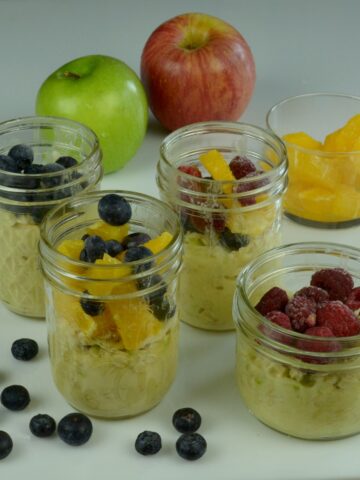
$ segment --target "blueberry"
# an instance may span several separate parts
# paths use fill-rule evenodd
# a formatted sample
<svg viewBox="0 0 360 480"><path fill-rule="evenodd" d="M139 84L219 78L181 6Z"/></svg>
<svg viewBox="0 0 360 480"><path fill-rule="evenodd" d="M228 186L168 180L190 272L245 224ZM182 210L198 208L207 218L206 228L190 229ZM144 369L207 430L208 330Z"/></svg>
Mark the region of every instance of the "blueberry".
<svg viewBox="0 0 360 480"><path fill-rule="evenodd" d="M80 304L82 308L85 313L91 316L95 316L99 315L103 312L104 308L104 303L94 300L89 299L82 297L80 300ZM86 290L84 293L88 293Z"/></svg>
<svg viewBox="0 0 360 480"><path fill-rule="evenodd" d="M81 240L85 241L87 237L88 238L90 235L87 233L85 233L81 238Z"/></svg>
<svg viewBox="0 0 360 480"><path fill-rule="evenodd" d="M56 163L63 166L65 169L70 168L78 164L77 160L74 158L70 156L62 156L58 158L55 163Z"/></svg>
<svg viewBox="0 0 360 480"><path fill-rule="evenodd" d="M123 247L121 243L116 240L112 239L111 240L107 240L105 243L105 249L106 253L112 257L115 257L123 251Z"/></svg>
<svg viewBox="0 0 360 480"><path fill-rule="evenodd" d="M151 238L148 234L141 232L137 232L126 235L122 241L122 246L123 244L124 249L126 249L138 246L143 244L150 240L151 240Z"/></svg>
<svg viewBox="0 0 360 480"><path fill-rule="evenodd" d="M147 258L148 257L152 257L153 255L152 251L146 247L141 245L140 246L128 248L125 252L123 261L126 262L131 262ZM151 264L151 262L147 262L147 264Z"/></svg>
<svg viewBox="0 0 360 480"><path fill-rule="evenodd" d="M70 413L61 419L58 425L57 431L60 438L66 443L73 446L78 446L82 445L88 441L92 434L93 429L92 424L89 418L83 414L79 413Z"/></svg>
<svg viewBox="0 0 360 480"><path fill-rule="evenodd" d="M201 416L197 411L190 407L186 407L177 410L174 414L172 420L173 426L174 424L175 429L182 433L193 433L198 430L201 424Z"/></svg>
<svg viewBox="0 0 360 480"><path fill-rule="evenodd" d="M13 342L11 349L12 355L18 360L29 361L37 355L39 350L37 342L31 339L26 338L22 338Z"/></svg>
<svg viewBox="0 0 360 480"><path fill-rule="evenodd" d="M94 262L98 259L102 259L106 250L106 245L104 240L100 236L94 235L90 235L85 239L84 246L88 260L86 260L90 262Z"/></svg>
<svg viewBox="0 0 360 480"><path fill-rule="evenodd" d="M32 164L26 167L25 166L24 173L29 174L41 174L45 173L44 170L44 165L40 164L32 163Z"/></svg>
<svg viewBox="0 0 360 480"><path fill-rule="evenodd" d="M155 454L162 448L162 444L160 435L156 432L148 431L144 431L138 435L135 442L135 448L137 452L143 455L151 455Z"/></svg>
<svg viewBox="0 0 360 480"><path fill-rule="evenodd" d="M3 406L10 410L17 411L24 410L30 402L30 396L28 390L24 387L20 385L12 385L7 387L2 391L1 396L1 402Z"/></svg>
<svg viewBox="0 0 360 480"><path fill-rule="evenodd" d="M13 446L13 442L9 434L4 431L0 431L0 460L5 458L11 453Z"/></svg>
<svg viewBox="0 0 360 480"><path fill-rule="evenodd" d="M249 235L238 233L233 233L230 229L226 227L222 233L221 231L220 238L220 243L228 249L232 251L240 250L239 249L248 245L250 241Z"/></svg>
<svg viewBox="0 0 360 480"><path fill-rule="evenodd" d="M137 283L139 289L145 289L150 288L157 285L157 289L155 291L145 295L145 299L148 301L150 310L153 314L158 320L163 321L173 316L175 312L175 306L171 305L169 301L166 296L167 288L165 283L160 275L156 274L154 275L148 276L138 279Z"/></svg>
<svg viewBox="0 0 360 480"><path fill-rule="evenodd" d="M42 438L51 436L55 432L56 428L56 423L54 419L50 416L46 414L39 414L32 417L29 424L30 431L36 436Z"/></svg>
<svg viewBox="0 0 360 480"><path fill-rule="evenodd" d="M207 445L206 441L203 436L197 433L183 433L178 439L176 443L176 450L179 456L187 460L196 460L203 456L206 451Z"/></svg>
<svg viewBox="0 0 360 480"><path fill-rule="evenodd" d="M10 157L6 155L0 155L0 170L3 170L7 172L15 173L19 173L20 171L17 167L13 159Z"/></svg>
<svg viewBox="0 0 360 480"><path fill-rule="evenodd" d="M45 188L51 188L59 186L62 182L63 181L63 177L62 173L65 169L62 165L54 163L50 163L43 166L43 174L53 174L48 176L44 176L42 179L42 186Z"/></svg>
<svg viewBox="0 0 360 480"><path fill-rule="evenodd" d="M41 181L41 177L32 175L39 175L43 173L44 169L43 165L37 164L31 164L25 168L23 173L31 176L27 176L23 177L24 183L24 187L22 188L36 189L40 187Z"/></svg>
<svg viewBox="0 0 360 480"><path fill-rule="evenodd" d="M101 219L105 222L111 225L118 226L122 225L126 223L130 220L132 212L131 206L127 200L123 197L119 195L115 194L108 194L101 198L98 204L98 212Z"/></svg>
<svg viewBox="0 0 360 480"><path fill-rule="evenodd" d="M80 253L79 260L86 262L90 262L90 260L89 259L86 251L85 248L83 248Z"/></svg>
<svg viewBox="0 0 360 480"><path fill-rule="evenodd" d="M20 171L27 167L33 162L34 156L33 150L30 146L23 144L19 144L14 146L9 150L8 154L15 162L17 166Z"/></svg>

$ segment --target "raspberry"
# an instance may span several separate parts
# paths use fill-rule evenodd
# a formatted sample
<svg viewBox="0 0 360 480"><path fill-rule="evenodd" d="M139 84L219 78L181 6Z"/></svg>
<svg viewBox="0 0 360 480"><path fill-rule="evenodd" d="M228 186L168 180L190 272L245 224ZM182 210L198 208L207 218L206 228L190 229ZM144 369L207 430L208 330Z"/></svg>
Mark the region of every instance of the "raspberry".
<svg viewBox="0 0 360 480"><path fill-rule="evenodd" d="M286 292L282 289L278 287L273 287L263 295L263 296L255 307L257 311L263 315L265 315L270 312L275 310L280 311L284 311L285 307L288 302L288 296Z"/></svg>
<svg viewBox="0 0 360 480"><path fill-rule="evenodd" d="M189 175L194 176L200 178L202 177L202 175L200 171L197 166L191 165L183 165L178 167L178 170Z"/></svg>
<svg viewBox="0 0 360 480"><path fill-rule="evenodd" d="M330 269L323 269L316 272L312 276L311 281L311 285L319 287L327 291L329 295L330 300L339 300L345 302L350 293L353 288L353 280L350 274L341 268L336 268Z"/></svg>
<svg viewBox="0 0 360 480"><path fill-rule="evenodd" d="M272 322L286 329L292 330L292 326L289 317L284 313L280 311L271 311L265 315L267 319L268 319Z"/></svg>
<svg viewBox="0 0 360 480"><path fill-rule="evenodd" d="M355 287L350 293L347 299L346 304L351 310L359 310L360 308L360 287Z"/></svg>
<svg viewBox="0 0 360 480"><path fill-rule="evenodd" d="M333 334L338 337L343 337L357 335L360 333L360 322L351 309L340 301L328 301L319 307L316 314L318 326L325 326L332 330Z"/></svg>
<svg viewBox="0 0 360 480"><path fill-rule="evenodd" d="M329 295L327 291L321 288L313 286L308 286L310 287L304 287L295 293L294 296L303 296L314 300L316 304L319 304L329 299Z"/></svg>
<svg viewBox="0 0 360 480"><path fill-rule="evenodd" d="M235 178L238 179L242 178L252 172L256 172L256 168L252 161L246 157L240 156L235 156L231 161L229 165L230 168Z"/></svg>
<svg viewBox="0 0 360 480"><path fill-rule="evenodd" d="M251 191L259 188L267 184L267 180L263 179L258 181L240 183L236 185L235 192L238 193L250 192ZM239 199L240 203L244 206L252 205L256 203L256 196L250 196L243 198ZM246 180L249 178L259 175L264 172L259 171L255 171L242 178Z"/></svg>
<svg viewBox="0 0 360 480"><path fill-rule="evenodd" d="M288 303L285 309L286 314L289 316L293 329L297 331L301 332L305 331L308 327L314 326L316 322L316 304L314 300L310 298L303 296L299 295L293 297Z"/></svg>
<svg viewBox="0 0 360 480"><path fill-rule="evenodd" d="M307 339L297 340L296 346L298 349L311 352L332 352L339 351L340 347L339 343L333 340L325 341L319 341ZM309 328L305 331L306 335L321 337L335 337L331 329L325 326L317 326ZM322 364L328 363L329 359L327 358L317 358L305 356L300 356L301 360L311 363Z"/></svg>
<svg viewBox="0 0 360 480"><path fill-rule="evenodd" d="M210 215L210 219L208 216L203 216L200 212L188 213L188 220L193 228L192 229L200 233L204 233L206 229L213 228L215 232L221 233L225 228L225 217L219 209L219 212L214 212Z"/></svg>

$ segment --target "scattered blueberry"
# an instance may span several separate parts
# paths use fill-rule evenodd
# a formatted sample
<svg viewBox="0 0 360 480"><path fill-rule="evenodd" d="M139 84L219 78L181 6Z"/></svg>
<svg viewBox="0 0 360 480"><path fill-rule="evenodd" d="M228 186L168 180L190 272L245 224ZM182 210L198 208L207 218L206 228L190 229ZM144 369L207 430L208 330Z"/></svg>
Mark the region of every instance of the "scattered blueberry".
<svg viewBox="0 0 360 480"><path fill-rule="evenodd" d="M70 168L78 164L77 160L74 158L70 156L62 156L57 159L55 163L56 163L63 166L65 168Z"/></svg>
<svg viewBox="0 0 360 480"><path fill-rule="evenodd" d="M135 448L137 452L143 455L151 455L155 454L162 448L162 444L160 435L156 432L148 431L144 431L138 435L135 442Z"/></svg>
<svg viewBox="0 0 360 480"><path fill-rule="evenodd" d="M122 241L122 246L123 244L124 249L127 249L141 245L151 240L151 237L146 233L140 232L137 232L126 235Z"/></svg>
<svg viewBox="0 0 360 480"><path fill-rule="evenodd" d="M90 235L85 239L84 246L88 260L86 260L90 262L94 262L98 259L102 259L106 250L106 245L104 241L100 236L94 235Z"/></svg>
<svg viewBox="0 0 360 480"><path fill-rule="evenodd" d="M11 453L13 446L13 442L10 436L7 432L3 431L0 431L0 460L5 458Z"/></svg>
<svg viewBox="0 0 360 480"><path fill-rule="evenodd" d="M96 316L102 313L104 309L104 305L103 303L98 301L92 300L82 297L80 300L80 304L82 308L85 313L91 316ZM86 290L84 293L88 293Z"/></svg>
<svg viewBox="0 0 360 480"><path fill-rule="evenodd" d="M29 361L37 355L39 350L37 342L31 339L26 338L22 338L17 340L13 342L11 349L12 355L18 360Z"/></svg>
<svg viewBox="0 0 360 480"><path fill-rule="evenodd" d="M119 195L115 194L107 194L101 198L98 204L98 212L101 219L105 222L111 225L118 226L122 225L126 223L130 220L132 212L131 206L127 200L123 197Z"/></svg>
<svg viewBox="0 0 360 480"><path fill-rule="evenodd" d="M62 165L54 163L50 163L43 166L43 174L52 174L54 175L44 176L42 179L42 186L45 188L51 188L59 186L62 182L63 181L63 177L62 173L65 169Z"/></svg>
<svg viewBox="0 0 360 480"><path fill-rule="evenodd" d="M20 385L12 385L5 388L4 389L1 394L1 402L3 406L10 410L15 411L19 411L25 409L30 402L30 396L28 390L24 387Z"/></svg>
<svg viewBox="0 0 360 480"><path fill-rule="evenodd" d="M54 419L50 416L46 414L39 414L32 417L29 424L30 431L36 436L42 438L51 436L55 432L56 428L56 423Z"/></svg>
<svg viewBox="0 0 360 480"><path fill-rule="evenodd" d="M172 420L173 426L174 424L175 429L182 433L193 433L198 430L201 424L201 417L199 413L194 409L189 407L185 407L177 410L174 414Z"/></svg>
<svg viewBox="0 0 360 480"><path fill-rule="evenodd" d="M121 243L116 240L112 239L111 240L107 240L105 243L105 249L106 253L112 257L115 257L123 251L123 247Z"/></svg>
<svg viewBox="0 0 360 480"><path fill-rule="evenodd" d="M239 249L248 245L250 241L250 239L248 235L239 233L235 233L231 232L231 230L226 227L222 233L221 231L220 238L220 242L227 248L232 251L239 250Z"/></svg>
<svg viewBox="0 0 360 480"><path fill-rule="evenodd" d="M60 438L66 443L73 446L79 446L87 442L91 436L93 429L92 424L89 418L83 414L79 413L70 413L61 419L58 425L57 431Z"/></svg>
<svg viewBox="0 0 360 480"><path fill-rule="evenodd" d="M19 170L22 171L32 163L34 158L34 154L32 149L30 146L23 144L19 144L14 146L9 150L8 154L15 162Z"/></svg>
<svg viewBox="0 0 360 480"><path fill-rule="evenodd" d="M178 439L176 443L176 450L179 456L187 460L196 460L203 456L206 451L207 447L207 443L203 436L197 433L183 433Z"/></svg>

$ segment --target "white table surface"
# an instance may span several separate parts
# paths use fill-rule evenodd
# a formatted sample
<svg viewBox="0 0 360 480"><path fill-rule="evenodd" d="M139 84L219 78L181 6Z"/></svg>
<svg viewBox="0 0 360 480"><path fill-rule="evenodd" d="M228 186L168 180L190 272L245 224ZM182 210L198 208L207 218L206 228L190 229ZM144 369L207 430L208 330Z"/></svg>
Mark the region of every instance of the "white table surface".
<svg viewBox="0 0 360 480"><path fill-rule="evenodd" d="M78 448L67 446L59 438L39 439L31 435L28 428L29 418L40 412L52 414L56 420L72 410L58 393L51 379L47 352L45 323L11 314L0 305L0 389L12 383L26 384L32 395L32 402L24 412L11 413L0 405L0 429L10 432L14 442L13 452L0 465L0 480L26 479L55 480L82 478L89 480L105 478L161 480L165 479L230 480L351 480L360 479L360 436L332 442L312 442L293 439L268 429L249 414L240 399L234 380L234 333L211 334L185 326L181 328L180 363L176 380L164 400L153 410L136 418L118 421L94 421L94 434L87 444ZM239 29L251 46L257 66L257 83L253 98L242 120L263 126L266 112L274 103L290 95L318 91L360 94L359 44L360 1L259 1L141 0L0 0L0 121L33 113L36 93L43 80L60 65L76 57L93 53L102 53L120 58L138 72L141 52L146 39L155 27L168 18L187 11L201 11L223 18ZM136 190L157 196L154 174L159 145L166 132L152 119L144 143L134 158L124 169L104 178L103 187ZM172 413L181 406L192 406L200 411L204 420L200 430L208 442L208 452L198 462L187 462L176 455L174 444L178 436L171 424ZM327 240L359 246L360 227L333 231L302 227L284 219L283 242ZM157 430L163 437L163 451L151 458L139 456L132 447L137 434L144 429ZM12 341L21 337L32 337L40 343L40 353L37 359L28 363L16 361L9 352Z"/></svg>

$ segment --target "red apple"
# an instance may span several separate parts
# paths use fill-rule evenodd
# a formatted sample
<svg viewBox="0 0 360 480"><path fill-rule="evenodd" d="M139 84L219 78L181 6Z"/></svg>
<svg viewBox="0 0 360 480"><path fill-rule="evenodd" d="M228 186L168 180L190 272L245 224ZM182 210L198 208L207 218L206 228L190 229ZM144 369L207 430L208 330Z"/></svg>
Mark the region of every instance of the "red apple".
<svg viewBox="0 0 360 480"><path fill-rule="evenodd" d="M150 107L154 115L165 128L172 130L194 122L214 120L238 120L250 100L255 85L255 63L250 49L244 38L234 27L215 17L200 13L187 13L175 17L163 23L151 34L144 47L141 59L141 78L148 96Z"/></svg>

